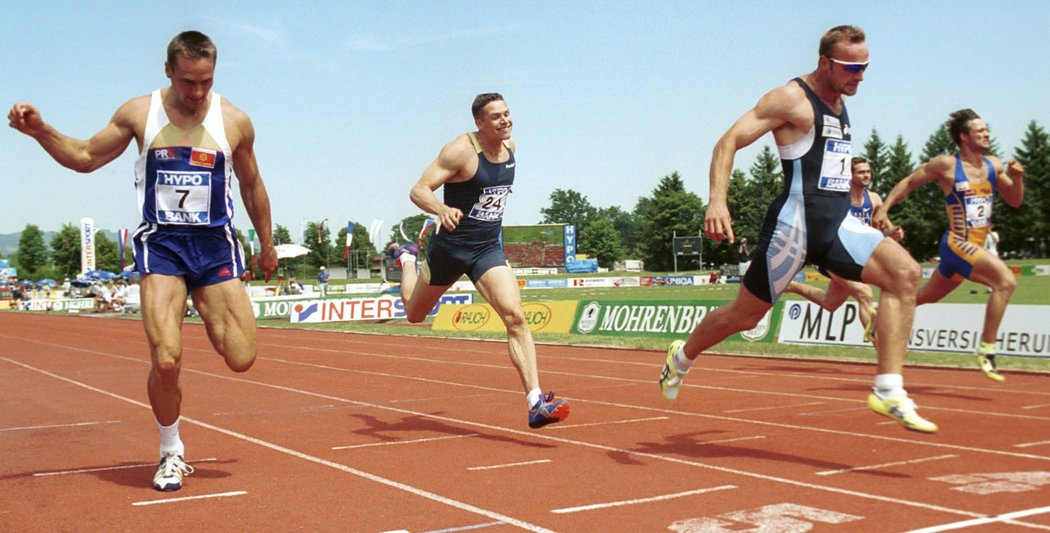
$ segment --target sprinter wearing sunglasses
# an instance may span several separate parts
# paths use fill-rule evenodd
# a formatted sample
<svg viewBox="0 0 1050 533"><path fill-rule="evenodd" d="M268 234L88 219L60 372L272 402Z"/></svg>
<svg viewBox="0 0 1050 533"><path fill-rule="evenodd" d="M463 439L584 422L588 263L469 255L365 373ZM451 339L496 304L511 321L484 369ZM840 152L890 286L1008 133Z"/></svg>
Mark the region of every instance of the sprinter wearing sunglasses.
<svg viewBox="0 0 1050 533"><path fill-rule="evenodd" d="M845 105L845 97L855 95L868 66L869 52L863 30L854 26L838 26L828 31L820 41L817 69L767 93L724 134L714 148L710 172L710 201L705 220L705 234L715 242L734 241L732 219L727 203L727 191L735 153L772 131L782 160L785 188L769 207L750 266L734 301L714 311L698 324L687 341L676 340L669 348L658 384L666 400L676 399L683 378L698 355L732 334L756 327L800 270L808 263L821 266L845 279L876 285L882 289L876 326L878 366L874 389L867 399L870 408L911 430L932 433L938 426L920 417L903 387L902 369L907 347L907 337L913 321L920 267L900 244L849 215L852 147L850 122Z"/></svg>

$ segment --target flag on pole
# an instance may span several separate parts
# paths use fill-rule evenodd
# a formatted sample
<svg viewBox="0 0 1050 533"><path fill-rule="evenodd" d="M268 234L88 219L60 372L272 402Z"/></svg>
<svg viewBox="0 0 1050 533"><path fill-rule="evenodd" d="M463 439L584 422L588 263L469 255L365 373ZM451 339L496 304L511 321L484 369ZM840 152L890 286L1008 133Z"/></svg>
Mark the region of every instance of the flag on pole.
<svg viewBox="0 0 1050 533"><path fill-rule="evenodd" d="M435 225L435 221L433 219L427 218L424 222L422 229L421 229L417 238L417 242L421 244L424 236L431 227Z"/></svg>
<svg viewBox="0 0 1050 533"><path fill-rule="evenodd" d="M123 271L126 265L125 256L126 244L129 230L127 228L123 228L118 231L118 240L119 250L121 265L121 270Z"/></svg>
<svg viewBox="0 0 1050 533"><path fill-rule="evenodd" d="M369 233L369 238L373 244L377 244L379 242L377 240L382 227L383 221L378 219L373 219Z"/></svg>
<svg viewBox="0 0 1050 533"><path fill-rule="evenodd" d="M345 241L345 248L343 256L343 259L349 259L349 253L352 242L353 234L354 222L350 221L348 223Z"/></svg>

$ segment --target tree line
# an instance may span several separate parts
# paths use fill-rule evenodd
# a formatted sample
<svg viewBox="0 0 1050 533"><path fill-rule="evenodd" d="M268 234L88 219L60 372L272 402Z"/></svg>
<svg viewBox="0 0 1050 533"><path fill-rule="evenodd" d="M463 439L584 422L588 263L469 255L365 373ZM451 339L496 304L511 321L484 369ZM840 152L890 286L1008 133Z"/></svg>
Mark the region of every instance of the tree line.
<svg viewBox="0 0 1050 533"><path fill-rule="evenodd" d="M625 259L643 259L648 271L668 271L673 268L672 237L702 234L706 205L698 195L687 190L684 178L676 171L662 178L648 196L639 198L631 212L616 206L594 207L584 194L572 189L557 189L549 195L550 205L541 209L539 223L567 223L577 227L577 251L597 259L600 265L608 268ZM1050 234L1050 134L1033 120L1012 155L1004 156L993 137L992 154L1021 162L1025 168L1025 199L1020 208L1010 208L997 196L992 221L1000 236L999 251L1007 256L1044 257ZM746 172L735 168L731 175L727 200L734 222L734 236L756 242L768 206L784 187L780 159L769 146L765 146ZM72 277L81 270L79 228L65 223L47 247L40 227L28 223L20 235L18 251L9 258L22 278L34 279ZM875 129L859 153L869 160L873 175L870 188L884 197L898 181L937 155L957 152L946 126L942 124L927 140L916 162L901 135L888 145ZM306 256L281 262L285 272L313 275L321 265L350 263L351 268L365 268L378 251L364 224L355 223L349 257L344 257L346 226L339 229L333 242L330 226L321 222L309 222L304 229L301 242L310 250ZM924 261L937 255L939 239L947 226L944 204L939 188L929 184L915 191L889 215L906 230L904 245L917 260ZM679 269L703 269L736 262L735 245L703 240L702 266L693 255L679 257ZM120 270L119 245L99 231L95 238L97 268L104 270ZM404 219L390 229L389 241L401 241L400 225L413 240L428 216L420 213ZM274 231L275 244L293 243L289 230L278 223ZM237 232L248 258L250 249L241 231ZM130 250L124 255L131 264Z"/></svg>

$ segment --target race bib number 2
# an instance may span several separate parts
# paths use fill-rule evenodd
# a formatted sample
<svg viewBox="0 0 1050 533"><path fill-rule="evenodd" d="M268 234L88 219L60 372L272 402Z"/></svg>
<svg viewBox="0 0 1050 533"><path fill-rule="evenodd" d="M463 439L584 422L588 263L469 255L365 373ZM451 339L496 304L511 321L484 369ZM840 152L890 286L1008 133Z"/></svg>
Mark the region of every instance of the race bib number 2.
<svg viewBox="0 0 1050 533"><path fill-rule="evenodd" d="M847 192L850 190L852 153L850 141L831 139L827 139L826 142L818 187L822 190Z"/></svg>
<svg viewBox="0 0 1050 533"><path fill-rule="evenodd" d="M968 225L971 227L984 227L989 225L992 208L992 196L979 195L981 196L969 196L965 197L965 203Z"/></svg>
<svg viewBox="0 0 1050 533"><path fill-rule="evenodd" d="M507 200L511 192L511 186L495 186L482 189L482 193L478 201L473 207L469 215L470 218L487 221L501 221Z"/></svg>
<svg viewBox="0 0 1050 533"><path fill-rule="evenodd" d="M158 170L155 193L158 223L172 225L206 225L210 222L209 209L209 201L211 197L211 175L207 172L196 172L168 171Z"/></svg>

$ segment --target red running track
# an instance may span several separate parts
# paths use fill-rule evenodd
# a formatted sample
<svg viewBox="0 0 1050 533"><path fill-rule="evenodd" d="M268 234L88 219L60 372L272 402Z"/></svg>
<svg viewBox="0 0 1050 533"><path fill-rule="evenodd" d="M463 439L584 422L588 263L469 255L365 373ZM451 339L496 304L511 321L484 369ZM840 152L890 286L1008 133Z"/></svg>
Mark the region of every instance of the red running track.
<svg viewBox="0 0 1050 533"><path fill-rule="evenodd" d="M538 349L542 383L574 403L569 420L536 431L527 428L524 397L503 343L272 329L260 330L259 358L249 373L232 374L213 351L201 326L185 325L182 435L194 473L177 493L159 493L150 488L158 441L144 386L149 366L141 324L135 320L7 313L0 315L0 531L156 531L162 529L264 531L722 531L1013 531L1050 530L1050 375L1010 373L1003 385L988 381L976 370L908 368L905 380L922 413L942 427L936 436L911 433L865 408L874 365L706 355L693 370L675 404L662 399L655 382L664 354L647 351L540 345Z"/></svg>

